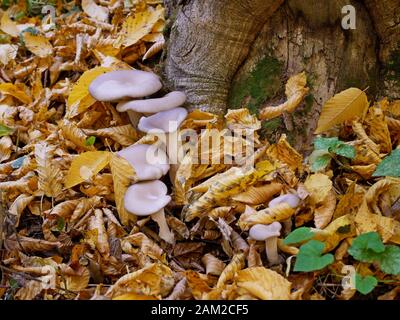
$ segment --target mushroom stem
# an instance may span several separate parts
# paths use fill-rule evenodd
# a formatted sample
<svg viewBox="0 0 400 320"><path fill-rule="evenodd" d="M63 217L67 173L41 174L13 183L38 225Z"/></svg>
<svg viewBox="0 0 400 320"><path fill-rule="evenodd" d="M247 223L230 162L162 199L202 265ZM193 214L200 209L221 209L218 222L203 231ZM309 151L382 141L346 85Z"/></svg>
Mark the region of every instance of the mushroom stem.
<svg viewBox="0 0 400 320"><path fill-rule="evenodd" d="M278 237L271 237L265 240L266 254L270 265L275 265L279 264L279 258L277 248L277 241Z"/></svg>
<svg viewBox="0 0 400 320"><path fill-rule="evenodd" d="M175 242L174 234L170 230L165 217L164 209L162 208L157 212L151 215L152 220L156 222L158 224L159 228L159 234L160 238L173 245Z"/></svg>

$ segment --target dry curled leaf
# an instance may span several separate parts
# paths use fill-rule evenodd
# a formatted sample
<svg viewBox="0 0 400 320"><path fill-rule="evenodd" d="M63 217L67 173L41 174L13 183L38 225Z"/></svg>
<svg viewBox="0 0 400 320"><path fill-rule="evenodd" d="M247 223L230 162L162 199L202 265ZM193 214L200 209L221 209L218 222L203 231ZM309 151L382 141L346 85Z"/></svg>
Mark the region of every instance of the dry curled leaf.
<svg viewBox="0 0 400 320"><path fill-rule="evenodd" d="M115 200L119 217L123 225L127 225L135 216L127 212L124 206L124 195L129 185L133 183L137 180L134 169L125 159L114 154L111 155L110 164L111 172L113 177Z"/></svg>
<svg viewBox="0 0 400 320"><path fill-rule="evenodd" d="M307 81L305 71L289 78L286 84L286 88L285 93L287 98L286 102L278 106L274 107L267 107L263 108L260 112L260 119L264 120L268 120L280 116L283 112L287 112L291 113L298 107L310 89L306 87Z"/></svg>
<svg viewBox="0 0 400 320"><path fill-rule="evenodd" d="M264 267L255 267L238 271L235 280L237 286L246 290L252 295L260 299L265 300L288 300L290 297L291 283L282 276L276 272L271 270Z"/></svg>

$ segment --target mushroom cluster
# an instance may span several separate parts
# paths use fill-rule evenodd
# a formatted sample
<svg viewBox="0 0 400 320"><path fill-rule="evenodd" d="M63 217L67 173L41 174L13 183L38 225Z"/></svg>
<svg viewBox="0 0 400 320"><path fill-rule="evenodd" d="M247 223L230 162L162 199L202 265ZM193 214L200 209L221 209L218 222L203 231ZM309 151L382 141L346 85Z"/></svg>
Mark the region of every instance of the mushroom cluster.
<svg viewBox="0 0 400 320"><path fill-rule="evenodd" d="M256 224L250 228L249 233L250 238L257 241L265 241L265 246L267 258L271 266L272 265L276 265L280 263L279 261L278 248L277 242L282 227L279 222L274 222L268 225L262 224ZM283 203L287 204L293 209L298 207L300 203L300 199L297 195L289 194L278 196L278 197L270 201L268 207L272 209L273 208Z"/></svg>
<svg viewBox="0 0 400 320"><path fill-rule="evenodd" d="M181 107L186 102L186 95L178 91L171 92L160 98L153 98L137 100L131 98L144 98L157 92L163 87L159 77L154 73L136 70L121 70L106 73L96 78L89 86L89 91L94 99L101 101L119 102L116 108L120 112L128 112L133 125L137 125L139 130L147 133L162 134L166 139L165 143L167 147L166 153L155 145L135 144L120 151L116 154L129 162L136 172L138 182L130 186L127 190L124 197L124 206L128 212L137 216L149 216L159 225L159 237L172 245L175 241L174 234L170 230L166 221L164 210L165 206L171 201L171 197L167 195L167 186L159 179L170 170L169 159L176 150L168 150L168 141L177 130L187 115L186 109ZM137 124L134 120L138 114L141 116Z"/></svg>

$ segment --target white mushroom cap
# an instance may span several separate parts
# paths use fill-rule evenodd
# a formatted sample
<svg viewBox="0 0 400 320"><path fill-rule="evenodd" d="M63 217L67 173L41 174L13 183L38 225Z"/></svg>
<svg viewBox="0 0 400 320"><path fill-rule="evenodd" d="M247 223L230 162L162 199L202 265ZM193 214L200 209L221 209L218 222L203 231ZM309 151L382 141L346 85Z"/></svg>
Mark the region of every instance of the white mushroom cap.
<svg viewBox="0 0 400 320"><path fill-rule="evenodd" d="M120 70L116 71L112 71L99 76L92 81L89 87L89 91L92 97L100 101L113 101L128 98L138 98L150 95L161 89L162 84L159 78L156 74L149 72L137 70Z"/></svg>
<svg viewBox="0 0 400 320"><path fill-rule="evenodd" d="M138 216L148 216L158 212L162 209L171 201L171 197L167 195L167 186L162 182L158 180L152 180L154 181L141 182L131 185L127 190L124 197L124 203L125 209L129 212Z"/></svg>
<svg viewBox="0 0 400 320"><path fill-rule="evenodd" d="M181 108L176 108L169 110L160 112L148 117L142 117L139 121L138 127L140 131L147 132L162 132L167 133L176 131L180 125L186 117L188 113L185 108L179 107Z"/></svg>
<svg viewBox="0 0 400 320"><path fill-rule="evenodd" d="M291 208L295 208L299 205L300 201L300 199L297 195L289 194L285 194L287 195L282 195L274 199L269 202L269 208L273 208L282 203L287 203Z"/></svg>
<svg viewBox="0 0 400 320"><path fill-rule="evenodd" d="M273 222L273 223L269 225L257 224L251 227L249 231L249 234L252 239L259 241L263 241L269 238L273 237L277 237L280 235L281 225L279 222Z"/></svg>
<svg viewBox="0 0 400 320"><path fill-rule="evenodd" d="M135 100L127 102L122 102L117 105L117 111L121 112L125 112L130 110L142 113L154 113L169 110L180 106L184 104L186 100L186 96L183 92L177 91L173 91L160 98L149 99L141 100Z"/></svg>
<svg viewBox="0 0 400 320"><path fill-rule="evenodd" d="M148 180L155 180L160 178L167 173L170 167L168 163L168 158L165 152L153 145L137 144L125 148L117 153L118 155L122 157L130 163L134 169L137 177L139 181Z"/></svg>

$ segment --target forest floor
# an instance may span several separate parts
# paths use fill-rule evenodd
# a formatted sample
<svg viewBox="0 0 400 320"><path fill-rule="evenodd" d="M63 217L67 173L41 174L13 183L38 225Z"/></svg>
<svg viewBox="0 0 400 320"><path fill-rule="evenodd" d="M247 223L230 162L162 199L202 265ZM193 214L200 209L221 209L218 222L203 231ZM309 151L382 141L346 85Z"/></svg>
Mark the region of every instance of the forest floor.
<svg viewBox="0 0 400 320"><path fill-rule="evenodd" d="M274 145L259 136L262 121L279 117L303 104L308 91L306 73L291 75L285 87L287 101L279 106L267 107L253 115L247 108L229 110L223 119L211 113L196 111L189 113L179 129L194 129L200 136L196 149L210 137L209 129L215 129L221 137L236 130L246 130L252 133L255 152L252 165L243 165L242 157L231 143L245 147L251 142L243 136L234 136L218 145L216 157L222 161L227 155L234 159L232 163L196 163L189 151L175 169L175 175L162 179L168 186L172 199L165 209L168 225L174 236L174 246L161 239L157 224L148 218L138 218L125 210L123 200L127 187L136 181L134 169L115 153L133 144L154 143L154 137L139 131L129 120L127 114L117 112L114 103L96 101L89 93L88 87L97 76L115 70L137 69L156 72L164 44L165 17L161 0L135 1L131 8L119 0L54 2L43 17L41 3L9 0L2 2L0 25L0 181L1 203L0 299L13 299L266 299L398 299L400 291L400 153L398 146L400 135L400 101L368 101L365 91L355 88L344 90L325 102L319 121L312 155L305 157L297 152L282 135ZM283 230L270 241L257 241L248 234L257 225L267 226L279 223ZM206 149L207 160L216 149ZM273 250L278 251L278 261L273 261Z"/></svg>

